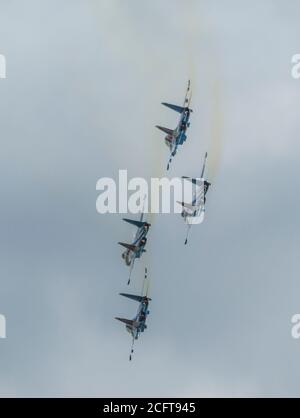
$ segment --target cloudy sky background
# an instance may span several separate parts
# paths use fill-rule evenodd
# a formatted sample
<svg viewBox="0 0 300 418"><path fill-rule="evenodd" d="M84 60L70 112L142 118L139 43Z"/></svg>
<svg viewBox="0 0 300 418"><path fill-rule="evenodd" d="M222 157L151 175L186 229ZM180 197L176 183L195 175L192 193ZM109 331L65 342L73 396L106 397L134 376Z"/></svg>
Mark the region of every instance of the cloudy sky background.
<svg viewBox="0 0 300 418"><path fill-rule="evenodd" d="M7 340L0 340L0 395L39 396L216 396L299 395L300 371L300 342L291 338L291 316L300 311L299 250L299 128L300 82L291 78L291 57L300 51L300 4L297 0L210 1L64 0L30 0L26 1L0 0L0 52L7 58L7 80L0 80L1 149L0 158L1 206L0 229L0 312L7 317ZM140 293L144 266L148 266L152 301L147 331L137 343L134 361L129 364L130 337L113 316L133 317L137 305L117 295L126 288L128 272L121 259L117 241L131 239L131 228L121 222L121 215L99 215L96 211L96 180L104 175L117 178L119 169L128 169L129 176L159 176L164 174L168 155L161 133L153 125L175 126L177 116L160 105L163 100L181 103L188 77L193 82L193 118L188 141L174 160L170 175L199 175L204 153L209 150L208 173L213 184L208 197L205 223L192 229L189 247L184 247L185 227L179 215L152 216L148 252L134 271L131 291Z"/></svg>

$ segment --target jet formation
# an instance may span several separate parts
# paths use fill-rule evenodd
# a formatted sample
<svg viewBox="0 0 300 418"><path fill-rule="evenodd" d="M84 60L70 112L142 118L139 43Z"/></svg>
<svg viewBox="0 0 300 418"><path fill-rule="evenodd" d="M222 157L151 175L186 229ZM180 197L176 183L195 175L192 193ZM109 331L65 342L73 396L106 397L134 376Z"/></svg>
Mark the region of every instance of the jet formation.
<svg viewBox="0 0 300 418"><path fill-rule="evenodd" d="M192 202L178 202L182 207L181 215L187 226L185 245L188 243L188 236L192 225L201 224L204 220L206 200L206 196L211 184L205 177L206 162L208 157L206 152L204 159L201 174L199 178L182 176L182 180L191 182L193 186ZM167 134L165 138L165 142L170 151L170 155L167 166L168 171L173 158L177 154L179 146L184 144L187 139L187 131L190 126L190 116L193 111L190 107L192 96L190 80L189 80L183 104L184 105L180 106L164 102L162 104L180 115L178 123L174 130L160 126L155 126L160 130ZM147 268L145 268L145 274L143 287L141 295L137 295L125 293L120 293L121 296L128 298L139 303L137 312L133 319L129 319L117 317L115 319L125 324L126 330L131 334L132 342L129 360L132 360L134 349L134 343L144 331L147 327L146 320L149 314L149 303L151 300L148 296L149 283L147 275ZM147 237L151 224L144 220L144 209L139 220L129 219L122 219L137 228L133 241L130 243L119 242L118 244L126 249L122 254L122 258L129 269L129 276L127 284L130 285L134 264L136 259L140 259L146 251Z"/></svg>

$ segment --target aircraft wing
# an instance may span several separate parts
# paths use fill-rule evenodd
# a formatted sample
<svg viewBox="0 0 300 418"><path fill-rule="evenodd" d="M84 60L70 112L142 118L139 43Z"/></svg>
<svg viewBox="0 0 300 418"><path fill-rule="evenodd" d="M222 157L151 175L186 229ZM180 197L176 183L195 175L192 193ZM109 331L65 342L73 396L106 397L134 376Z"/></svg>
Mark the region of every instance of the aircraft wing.
<svg viewBox="0 0 300 418"><path fill-rule="evenodd" d="M163 102L162 105L163 105L181 114L182 114L185 109L184 107L179 106Z"/></svg>
<svg viewBox="0 0 300 418"><path fill-rule="evenodd" d="M201 178L196 178L198 179L183 176L182 179L185 180L189 181L193 184L199 187L203 186L204 182L205 181Z"/></svg>
<svg viewBox="0 0 300 418"><path fill-rule="evenodd" d="M138 302L142 302L144 299L144 297L142 296L135 295L123 293L120 293L120 295L131 299ZM151 300L149 297L148 300Z"/></svg>
<svg viewBox="0 0 300 418"><path fill-rule="evenodd" d="M122 246L131 251L135 252L137 250L137 246L130 244L119 242L117 243Z"/></svg>
<svg viewBox="0 0 300 418"><path fill-rule="evenodd" d="M180 202L178 201L176 202L185 208L190 209L188 210L194 211L198 209L201 205L196 205L183 202Z"/></svg>
<svg viewBox="0 0 300 418"><path fill-rule="evenodd" d="M123 218L124 221L133 225L137 227L138 228L140 228L144 226L145 224L146 223L142 221L143 217L143 212L141 215L140 221L133 220L129 219Z"/></svg>
<svg viewBox="0 0 300 418"><path fill-rule="evenodd" d="M180 106L164 102L161 104L181 114L182 114L188 105L188 108L191 100L191 94L189 99L188 97L190 92L190 91L190 81L189 79L188 84L185 97L183 106ZM192 111L191 108L190 111Z"/></svg>
<svg viewBox="0 0 300 418"><path fill-rule="evenodd" d="M126 324L127 325L131 326L132 328L134 325L134 320L130 320L123 318L115 317L115 319Z"/></svg>

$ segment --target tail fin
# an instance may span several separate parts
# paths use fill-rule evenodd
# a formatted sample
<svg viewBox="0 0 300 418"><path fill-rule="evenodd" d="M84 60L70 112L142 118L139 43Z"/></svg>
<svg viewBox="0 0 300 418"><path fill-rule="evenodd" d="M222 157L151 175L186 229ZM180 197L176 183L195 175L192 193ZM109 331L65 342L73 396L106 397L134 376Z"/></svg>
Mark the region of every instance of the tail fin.
<svg viewBox="0 0 300 418"><path fill-rule="evenodd" d="M170 136L174 135L174 130L167 128L156 125L158 126L155 127L162 131L168 135L172 135Z"/></svg>
<svg viewBox="0 0 300 418"><path fill-rule="evenodd" d="M208 155L208 153L206 152L203 165L201 176L201 178L203 178L206 166L206 162Z"/></svg>

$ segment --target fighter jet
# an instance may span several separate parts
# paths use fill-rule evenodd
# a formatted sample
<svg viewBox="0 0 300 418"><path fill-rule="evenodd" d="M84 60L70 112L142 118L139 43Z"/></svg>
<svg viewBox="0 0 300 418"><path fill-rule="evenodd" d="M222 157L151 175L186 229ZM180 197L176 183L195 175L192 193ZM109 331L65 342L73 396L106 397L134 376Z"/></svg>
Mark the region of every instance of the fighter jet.
<svg viewBox="0 0 300 418"><path fill-rule="evenodd" d="M190 125L189 121L191 112L194 112L190 108L191 97L192 97L190 89L190 81L189 79L187 89L184 101L183 106L179 106L163 102L162 105L163 105L179 113L180 117L179 122L177 126L174 130L160 126L155 126L160 130L167 134L165 138L165 144L169 147L171 154L167 166L167 170L169 170L172 159L176 154L178 149L179 145L183 145L187 138L186 133L187 130Z"/></svg>
<svg viewBox="0 0 300 418"><path fill-rule="evenodd" d="M211 185L204 177L206 162L208 154L206 152L202 170L200 178L196 178L182 177L182 179L190 181L195 187L193 195L192 203L178 202L177 203L181 204L183 208L181 215L184 219L187 225L187 233L186 237L185 244L186 245L188 241L188 236L190 229L193 224L199 224L203 222L205 213L206 195Z"/></svg>
<svg viewBox="0 0 300 418"><path fill-rule="evenodd" d="M151 299L147 296L148 292L147 269L145 269L145 275L144 284L141 296L123 293L120 293L120 295L126 297L140 303L139 304L138 310L135 317L131 320L123 318L116 317L117 320L124 323L127 331L131 334L132 338L132 344L129 359L131 362L134 351L134 343L138 338L140 334L144 332L147 327L146 322L147 317L150 313L148 309ZM144 296L143 294L145 290L145 284L147 288Z"/></svg>
<svg viewBox="0 0 300 418"><path fill-rule="evenodd" d="M128 219L122 219L126 222L133 225L138 228L135 235L133 243L131 244L121 242L117 243L127 249L123 252L122 257L125 261L126 265L130 267L129 279L127 284L129 285L131 280L131 275L134 265L135 259L140 258L144 252L146 252L145 248L147 241L147 235L149 231L151 224L143 221L144 212L142 212L141 216L139 221Z"/></svg>

